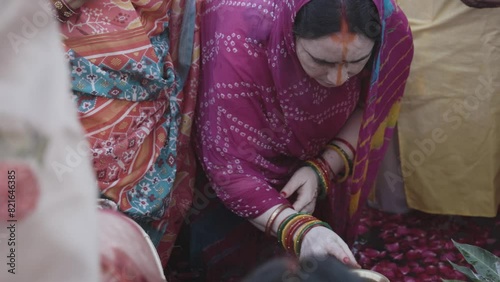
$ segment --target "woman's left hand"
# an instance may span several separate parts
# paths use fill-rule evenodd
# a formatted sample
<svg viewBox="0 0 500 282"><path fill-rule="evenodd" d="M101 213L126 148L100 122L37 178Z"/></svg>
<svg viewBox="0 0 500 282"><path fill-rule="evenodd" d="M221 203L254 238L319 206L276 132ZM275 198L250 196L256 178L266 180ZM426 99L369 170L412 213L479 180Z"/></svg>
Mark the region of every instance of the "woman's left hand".
<svg viewBox="0 0 500 282"><path fill-rule="evenodd" d="M305 166L297 170L285 186L281 191L282 197L283 195L286 199L296 192L298 193L297 200L293 203L293 207L296 211L301 212L312 214L314 211L318 194L318 180L316 172L312 168Z"/></svg>

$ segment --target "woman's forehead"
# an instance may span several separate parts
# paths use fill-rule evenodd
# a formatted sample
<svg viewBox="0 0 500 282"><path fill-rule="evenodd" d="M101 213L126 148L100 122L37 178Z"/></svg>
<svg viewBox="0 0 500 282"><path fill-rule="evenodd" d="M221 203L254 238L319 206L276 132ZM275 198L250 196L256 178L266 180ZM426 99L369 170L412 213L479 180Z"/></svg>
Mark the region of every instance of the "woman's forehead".
<svg viewBox="0 0 500 282"><path fill-rule="evenodd" d="M366 37L358 34L352 33L348 34L336 33L329 36L322 37L317 39L306 40L303 41L304 45L308 52L317 54L318 55L322 55L342 53L352 54L360 52L365 52L365 53L373 47L374 43L373 41Z"/></svg>

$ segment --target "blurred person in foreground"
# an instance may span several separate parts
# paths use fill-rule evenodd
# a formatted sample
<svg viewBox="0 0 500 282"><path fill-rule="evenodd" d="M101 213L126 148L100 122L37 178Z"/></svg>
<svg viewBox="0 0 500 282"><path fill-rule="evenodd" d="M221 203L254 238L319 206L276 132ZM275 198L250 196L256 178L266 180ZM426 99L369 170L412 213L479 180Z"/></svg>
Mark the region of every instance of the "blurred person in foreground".
<svg viewBox="0 0 500 282"><path fill-rule="evenodd" d="M49 3L42 1L16 1L2 0L0 14L0 91L2 98L0 107L0 281L11 282L54 282L63 281L86 282L100 281L98 236L97 229L96 194L94 190L95 180L89 159L82 157L75 159L69 157L68 150L84 151L86 146L82 130L77 118L75 107L70 98L68 72L59 38L59 31L50 11L39 9ZM71 162L71 170L58 179L54 166Z"/></svg>
<svg viewBox="0 0 500 282"><path fill-rule="evenodd" d="M0 91L2 98L0 105L0 255L0 281L13 282L160 282L165 280L158 256L141 228L121 214L112 210L98 210L96 182L89 155L89 149L71 97L69 71L60 42L60 31L52 14L49 1L0 1L2 8L0 13ZM64 174L58 174L62 165L69 168Z"/></svg>
<svg viewBox="0 0 500 282"><path fill-rule="evenodd" d="M321 258L307 257L300 261L289 258L284 258L274 259L262 265L256 269L243 280L243 282L362 282L363 280L355 274L344 264L333 257L325 257Z"/></svg>

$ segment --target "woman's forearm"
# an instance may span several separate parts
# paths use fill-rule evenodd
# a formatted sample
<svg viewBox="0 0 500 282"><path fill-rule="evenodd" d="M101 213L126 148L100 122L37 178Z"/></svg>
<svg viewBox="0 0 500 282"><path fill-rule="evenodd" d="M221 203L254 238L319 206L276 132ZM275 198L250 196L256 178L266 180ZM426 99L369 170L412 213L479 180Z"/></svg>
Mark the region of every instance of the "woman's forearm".
<svg viewBox="0 0 500 282"><path fill-rule="evenodd" d="M280 204L271 208L256 218L249 220L252 224L262 231L265 231L266 226L270 218L275 210L281 206L281 204ZM274 221L270 229L270 233L274 236L276 236L278 228L280 224L285 218L291 214L296 213L296 211L291 208L287 208L280 212Z"/></svg>
<svg viewBox="0 0 500 282"><path fill-rule="evenodd" d="M355 148L357 143L359 135L360 128L362 122L364 109L358 107L352 114L350 118L348 119L346 123L337 136L338 137L344 139L350 143L351 143Z"/></svg>
<svg viewBox="0 0 500 282"><path fill-rule="evenodd" d="M357 108L350 117L337 136L350 143L355 148L358 142L358 138L363 116L363 108ZM324 159L326 160L333 171L337 173L341 171L344 167L344 162L337 152L332 150L326 150L323 154ZM276 205L265 212L256 218L249 221L260 230L265 231L266 225L273 213L281 205ZM271 232L275 237L280 223L289 215L297 212L291 208L287 208L280 212L274 221L270 229ZM341 146L344 151L348 153L350 158L354 159L351 151L346 145L339 143L338 146Z"/></svg>

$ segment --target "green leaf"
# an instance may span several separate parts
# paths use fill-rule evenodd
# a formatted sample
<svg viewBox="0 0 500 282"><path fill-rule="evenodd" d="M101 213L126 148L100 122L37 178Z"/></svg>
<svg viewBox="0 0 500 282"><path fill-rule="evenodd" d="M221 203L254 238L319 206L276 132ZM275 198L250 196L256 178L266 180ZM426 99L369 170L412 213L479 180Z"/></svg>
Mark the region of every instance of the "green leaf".
<svg viewBox="0 0 500 282"><path fill-rule="evenodd" d="M442 282L464 282L466 281L458 280L448 280L442 279Z"/></svg>
<svg viewBox="0 0 500 282"><path fill-rule="evenodd" d="M481 281L485 281L500 282L500 275L497 271L497 265L500 261L500 259L491 253L479 247L474 246L466 244L461 244L456 242L452 240L454 244L468 262L473 266L477 273L477 274L481 276Z"/></svg>
<svg viewBox="0 0 500 282"><path fill-rule="evenodd" d="M470 269L464 266L461 266L454 263L448 260L451 265L452 265L454 269L462 273L473 282L481 282L479 279L480 277Z"/></svg>

